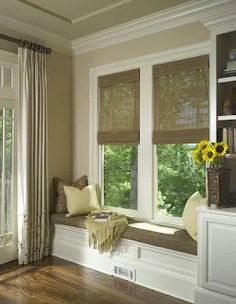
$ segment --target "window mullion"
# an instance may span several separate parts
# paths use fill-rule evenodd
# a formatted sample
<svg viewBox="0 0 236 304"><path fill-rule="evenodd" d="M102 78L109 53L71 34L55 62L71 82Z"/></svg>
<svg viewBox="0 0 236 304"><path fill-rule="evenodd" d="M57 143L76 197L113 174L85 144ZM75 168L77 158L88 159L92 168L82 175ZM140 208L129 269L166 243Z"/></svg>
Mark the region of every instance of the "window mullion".
<svg viewBox="0 0 236 304"><path fill-rule="evenodd" d="M138 153L138 211L140 217L149 218L153 218L153 156L152 133L152 98L153 94L152 73L152 65L146 65L140 68L140 143Z"/></svg>

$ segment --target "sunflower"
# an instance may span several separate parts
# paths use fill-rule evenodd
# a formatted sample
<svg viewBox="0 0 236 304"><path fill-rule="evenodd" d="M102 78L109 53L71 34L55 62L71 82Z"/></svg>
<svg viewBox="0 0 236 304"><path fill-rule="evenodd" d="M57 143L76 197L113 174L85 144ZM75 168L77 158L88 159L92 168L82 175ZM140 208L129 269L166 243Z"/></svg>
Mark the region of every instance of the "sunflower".
<svg viewBox="0 0 236 304"><path fill-rule="evenodd" d="M211 147L210 146L210 142L207 140L202 140L202 141L198 143L197 148L203 151L207 148Z"/></svg>
<svg viewBox="0 0 236 304"><path fill-rule="evenodd" d="M209 146L209 148L208 146L205 150L204 148L203 155L203 159L206 161L213 162L216 156L216 152L214 148L214 147Z"/></svg>
<svg viewBox="0 0 236 304"><path fill-rule="evenodd" d="M196 163L198 164L202 164L203 162L202 151L200 149L196 148L192 153L193 158L195 162Z"/></svg>
<svg viewBox="0 0 236 304"><path fill-rule="evenodd" d="M214 147L216 154L216 156L224 156L226 153L228 149L228 145L227 144L223 142L218 142L220 143L216 143L215 142Z"/></svg>

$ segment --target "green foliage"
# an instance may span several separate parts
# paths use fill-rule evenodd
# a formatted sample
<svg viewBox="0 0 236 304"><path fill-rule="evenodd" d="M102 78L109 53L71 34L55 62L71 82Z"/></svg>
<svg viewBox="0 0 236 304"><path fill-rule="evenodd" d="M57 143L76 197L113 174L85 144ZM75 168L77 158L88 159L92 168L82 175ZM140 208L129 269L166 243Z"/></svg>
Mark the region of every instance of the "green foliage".
<svg viewBox="0 0 236 304"><path fill-rule="evenodd" d="M137 146L131 145L104 145L104 198L105 204L110 206L126 208L133 209L137 209Z"/></svg>
<svg viewBox="0 0 236 304"><path fill-rule="evenodd" d="M182 216L183 211L186 201L195 191L199 191L203 196L205 192L205 170L204 166L195 166L191 153L195 145L179 144L166 144L164 145L157 145L158 177L158 210L167 215ZM104 200L106 205L131 209L137 209L137 178L138 174L137 169L137 146L133 145L104 145Z"/></svg>
<svg viewBox="0 0 236 304"><path fill-rule="evenodd" d="M158 171L158 209L162 209L162 213L175 216L182 216L184 207L187 200L195 191L199 191L203 196L205 193L205 170L204 166L198 166L194 164L191 153L194 146L189 144L166 144L164 145L157 145Z"/></svg>

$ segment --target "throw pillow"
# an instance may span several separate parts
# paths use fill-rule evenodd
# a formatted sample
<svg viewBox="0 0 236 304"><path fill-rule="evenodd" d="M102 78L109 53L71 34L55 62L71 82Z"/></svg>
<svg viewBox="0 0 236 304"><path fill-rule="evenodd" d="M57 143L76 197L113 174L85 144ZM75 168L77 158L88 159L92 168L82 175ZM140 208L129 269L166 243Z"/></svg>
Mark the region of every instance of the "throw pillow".
<svg viewBox="0 0 236 304"><path fill-rule="evenodd" d="M197 241L197 208L201 206L206 205L207 201L207 198L203 198L197 190L190 198L189 198L185 206L182 219L184 227L190 236L196 241Z"/></svg>
<svg viewBox="0 0 236 304"><path fill-rule="evenodd" d="M79 188L80 190L87 186L88 186L88 179L86 175L84 175L82 176L73 183L72 182L72 186Z"/></svg>
<svg viewBox="0 0 236 304"><path fill-rule="evenodd" d="M69 186L64 186L64 189L67 201L67 208L68 212L67 217L71 216L88 214L89 213L96 210L100 209L100 207L98 203L96 189L96 185L88 185L81 190L75 187Z"/></svg>
<svg viewBox="0 0 236 304"><path fill-rule="evenodd" d="M64 186L70 186L71 184L71 183L60 178L54 177L53 179L53 183L56 194L56 212L58 213L62 213L67 212L67 202L64 190ZM77 188L82 189L88 185L88 180L86 175L85 175L76 180L77 181L73 184L75 187L79 187Z"/></svg>

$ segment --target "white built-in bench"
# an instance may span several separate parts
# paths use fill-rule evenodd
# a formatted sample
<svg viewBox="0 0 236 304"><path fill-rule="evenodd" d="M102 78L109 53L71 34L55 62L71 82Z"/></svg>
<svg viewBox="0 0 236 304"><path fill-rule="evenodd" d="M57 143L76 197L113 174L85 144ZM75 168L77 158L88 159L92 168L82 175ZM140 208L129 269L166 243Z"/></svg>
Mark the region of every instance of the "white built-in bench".
<svg viewBox="0 0 236 304"><path fill-rule="evenodd" d="M64 214L53 214L51 218L52 220L52 246L51 251L52 255L83 265L108 274L112 274L120 267L123 274L127 271L127 279L133 281L137 284L171 295L188 301L193 302L194 290L196 285L197 269L197 260L196 256L197 248L196 242L191 239L185 230L131 221L117 249L111 254L101 254L96 250L89 248L88 238L88 234L84 226L84 221L85 217L81 216L66 218ZM133 275L129 276L130 272Z"/></svg>

